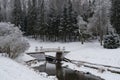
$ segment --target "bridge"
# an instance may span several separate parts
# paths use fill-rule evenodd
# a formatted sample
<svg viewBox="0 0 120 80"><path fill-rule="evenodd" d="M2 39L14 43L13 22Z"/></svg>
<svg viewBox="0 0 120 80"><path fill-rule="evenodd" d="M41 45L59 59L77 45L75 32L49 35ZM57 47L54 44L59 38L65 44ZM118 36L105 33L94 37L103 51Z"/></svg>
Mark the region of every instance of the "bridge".
<svg viewBox="0 0 120 80"><path fill-rule="evenodd" d="M71 51L66 51L64 47L63 48L63 49L58 48L60 47L56 48L42 48L42 46L39 50L36 46L35 52L31 52L26 54L33 56L32 57L38 58L36 59L40 60L44 60L45 58L45 53L52 52L55 52L56 53L56 57L55 57L57 61L62 61L65 55ZM53 53L49 53L51 54Z"/></svg>

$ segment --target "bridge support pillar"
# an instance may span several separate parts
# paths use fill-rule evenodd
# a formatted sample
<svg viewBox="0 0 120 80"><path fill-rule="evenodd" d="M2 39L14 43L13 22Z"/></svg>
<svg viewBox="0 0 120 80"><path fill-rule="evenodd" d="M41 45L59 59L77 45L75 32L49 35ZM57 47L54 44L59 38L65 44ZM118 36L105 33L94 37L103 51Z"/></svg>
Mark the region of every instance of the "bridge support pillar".
<svg viewBox="0 0 120 80"><path fill-rule="evenodd" d="M63 52L56 52L56 61L58 61L59 62L63 60Z"/></svg>

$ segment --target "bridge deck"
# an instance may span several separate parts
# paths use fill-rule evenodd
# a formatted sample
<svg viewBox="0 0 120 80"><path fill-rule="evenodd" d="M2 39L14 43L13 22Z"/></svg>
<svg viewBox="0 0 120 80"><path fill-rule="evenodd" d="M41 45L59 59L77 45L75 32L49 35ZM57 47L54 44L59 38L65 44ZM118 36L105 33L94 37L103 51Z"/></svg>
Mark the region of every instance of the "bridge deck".
<svg viewBox="0 0 120 80"><path fill-rule="evenodd" d="M65 51L65 49L55 48L40 48L42 49L35 51L38 52L58 52L69 53L71 51Z"/></svg>
<svg viewBox="0 0 120 80"><path fill-rule="evenodd" d="M58 53L56 52L65 53L69 53L71 51L65 51L64 49L54 48L43 48L34 52L30 52L26 54L39 54L49 52L55 52Z"/></svg>
<svg viewBox="0 0 120 80"><path fill-rule="evenodd" d="M64 49L54 48L43 48L45 49L41 48L38 52L38 50L35 52L31 52L26 54L33 56L32 57L38 58L36 59L41 60L45 60L45 53L49 52L55 52L56 54L56 60L58 61L62 61L64 56L71 51L65 51ZM52 54L53 53L51 53L51 54Z"/></svg>

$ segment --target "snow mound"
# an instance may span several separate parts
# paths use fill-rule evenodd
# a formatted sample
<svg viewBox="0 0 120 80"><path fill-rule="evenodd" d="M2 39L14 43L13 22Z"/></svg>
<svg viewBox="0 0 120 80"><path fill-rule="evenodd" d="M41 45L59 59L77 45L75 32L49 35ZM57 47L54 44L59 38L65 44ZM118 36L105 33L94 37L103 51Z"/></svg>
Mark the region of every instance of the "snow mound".
<svg viewBox="0 0 120 80"><path fill-rule="evenodd" d="M29 55L22 53L24 54L20 54L15 60L20 63L22 63L32 60L33 60L37 59Z"/></svg>
<svg viewBox="0 0 120 80"><path fill-rule="evenodd" d="M46 78L42 76L41 76L35 72L31 70L25 66L22 65L8 58L2 57L0 55L0 80L51 80L47 78Z"/></svg>

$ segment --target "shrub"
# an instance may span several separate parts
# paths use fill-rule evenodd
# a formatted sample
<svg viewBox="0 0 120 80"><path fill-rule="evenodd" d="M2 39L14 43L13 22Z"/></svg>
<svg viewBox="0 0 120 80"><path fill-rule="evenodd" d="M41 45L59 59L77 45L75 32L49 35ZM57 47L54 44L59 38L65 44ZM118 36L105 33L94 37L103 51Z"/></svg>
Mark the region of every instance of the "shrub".
<svg viewBox="0 0 120 80"><path fill-rule="evenodd" d="M119 41L120 43L119 38L117 35L107 35L104 39L104 46L103 44L104 48L113 49L118 48L120 45Z"/></svg>
<svg viewBox="0 0 120 80"><path fill-rule="evenodd" d="M11 59L12 58L18 57L17 56L21 53L23 53L27 48L28 50L29 44L25 38L23 37L22 33L19 28L10 23L0 23L0 52L5 53L7 53Z"/></svg>

